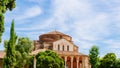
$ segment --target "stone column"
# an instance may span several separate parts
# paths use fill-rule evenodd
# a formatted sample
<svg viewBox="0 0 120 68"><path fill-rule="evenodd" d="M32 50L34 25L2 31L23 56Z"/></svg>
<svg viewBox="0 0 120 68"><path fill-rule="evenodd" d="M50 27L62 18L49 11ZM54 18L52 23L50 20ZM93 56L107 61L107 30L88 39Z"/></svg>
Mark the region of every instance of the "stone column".
<svg viewBox="0 0 120 68"><path fill-rule="evenodd" d="M67 56L65 56L65 68L66 68Z"/></svg>
<svg viewBox="0 0 120 68"><path fill-rule="evenodd" d="M80 68L82 68L82 63L80 63Z"/></svg>
<svg viewBox="0 0 120 68"><path fill-rule="evenodd" d="M79 58L78 56L76 61L77 63L77 68L78 68Z"/></svg>
<svg viewBox="0 0 120 68"><path fill-rule="evenodd" d="M85 60L85 68L89 67L88 66L88 60L86 56L84 60Z"/></svg>
<svg viewBox="0 0 120 68"><path fill-rule="evenodd" d="M83 55L82 58L82 68L85 68L85 59Z"/></svg>
<svg viewBox="0 0 120 68"><path fill-rule="evenodd" d="M71 56L71 68L73 68L73 56Z"/></svg>
<svg viewBox="0 0 120 68"><path fill-rule="evenodd" d="M33 68L36 68L36 57L34 55L34 64Z"/></svg>

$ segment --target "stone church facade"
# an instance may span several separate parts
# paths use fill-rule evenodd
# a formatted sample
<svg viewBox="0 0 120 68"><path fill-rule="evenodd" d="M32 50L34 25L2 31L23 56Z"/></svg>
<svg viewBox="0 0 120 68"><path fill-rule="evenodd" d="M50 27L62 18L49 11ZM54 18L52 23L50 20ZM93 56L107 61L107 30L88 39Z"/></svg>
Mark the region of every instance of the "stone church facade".
<svg viewBox="0 0 120 68"><path fill-rule="evenodd" d="M45 34L43 34L39 36L39 40L34 40L34 49L37 54L36 50L37 51L46 49L45 50L47 50L47 49L52 50L58 54L65 62L65 68L90 68L89 60L87 59L90 58L86 55L81 53L79 53L78 48L79 47L75 45L72 40L72 36L71 38L70 36L57 31L53 31Z"/></svg>

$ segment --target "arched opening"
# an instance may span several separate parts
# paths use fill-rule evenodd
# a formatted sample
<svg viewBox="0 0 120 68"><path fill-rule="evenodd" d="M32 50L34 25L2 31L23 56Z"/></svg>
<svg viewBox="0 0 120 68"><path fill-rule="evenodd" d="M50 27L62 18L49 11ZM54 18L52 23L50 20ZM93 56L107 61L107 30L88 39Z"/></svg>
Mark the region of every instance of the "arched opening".
<svg viewBox="0 0 120 68"><path fill-rule="evenodd" d="M69 44L67 47L67 51L69 51Z"/></svg>
<svg viewBox="0 0 120 68"><path fill-rule="evenodd" d="M62 48L63 48L62 50L64 51L64 50L64 44Z"/></svg>
<svg viewBox="0 0 120 68"><path fill-rule="evenodd" d="M64 56L60 57L64 60L65 60Z"/></svg>
<svg viewBox="0 0 120 68"><path fill-rule="evenodd" d="M67 64L66 68L71 68L71 58L69 57L67 57Z"/></svg>
<svg viewBox="0 0 120 68"><path fill-rule="evenodd" d="M74 56L73 61L73 68L77 68L76 56L75 58Z"/></svg>
<svg viewBox="0 0 120 68"><path fill-rule="evenodd" d="M60 50L60 45L58 43L58 50Z"/></svg>
<svg viewBox="0 0 120 68"><path fill-rule="evenodd" d="M82 68L82 56L80 56L79 59L79 68Z"/></svg>

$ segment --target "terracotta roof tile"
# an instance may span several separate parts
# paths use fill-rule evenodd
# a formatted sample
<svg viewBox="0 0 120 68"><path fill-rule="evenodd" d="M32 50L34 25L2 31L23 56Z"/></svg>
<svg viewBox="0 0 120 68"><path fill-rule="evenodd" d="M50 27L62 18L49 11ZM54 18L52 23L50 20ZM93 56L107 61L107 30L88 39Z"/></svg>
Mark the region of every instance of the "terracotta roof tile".
<svg viewBox="0 0 120 68"><path fill-rule="evenodd" d="M47 50L45 49L39 49L34 51L33 52L32 50L31 55L36 55L40 52L43 52Z"/></svg>
<svg viewBox="0 0 120 68"><path fill-rule="evenodd" d="M88 56L86 55L78 52L72 51L57 51L53 50L58 54L65 55L77 55Z"/></svg>
<svg viewBox="0 0 120 68"><path fill-rule="evenodd" d="M65 34L60 32L55 30L56 31L52 31L45 34L56 34L67 35Z"/></svg>

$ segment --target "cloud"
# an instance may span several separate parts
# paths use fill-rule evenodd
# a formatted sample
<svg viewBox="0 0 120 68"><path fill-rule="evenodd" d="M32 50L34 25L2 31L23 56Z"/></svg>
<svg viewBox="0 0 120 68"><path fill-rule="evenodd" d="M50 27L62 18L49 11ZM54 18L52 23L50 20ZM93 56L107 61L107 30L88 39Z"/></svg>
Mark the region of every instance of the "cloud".
<svg viewBox="0 0 120 68"><path fill-rule="evenodd" d="M96 44L100 44L98 45L103 48L105 46L98 43L100 43L104 44L103 40L107 39L108 38L112 38L110 37L115 35L114 33L115 31L118 35L120 32L120 31L116 30L120 27L119 24L120 26L119 20L119 11L117 11L118 13L116 13L116 9L117 10L119 10L119 8L112 7L116 5L111 5L112 1L110 2L105 1L105 4L104 1L100 1L104 4L98 5L95 6L95 2L93 3L92 3L88 1L72 0L69 1L65 0L55 0L54 4L55 8L54 6L54 12L53 17L55 21L59 26L61 31L65 32L69 31L70 33L75 39L73 40L76 41L75 38L76 39L80 39L78 40L80 41L74 42L79 45L80 49L82 49L82 51L87 51L87 54L89 49L92 45ZM105 5L107 6L104 6L108 9L104 9L104 11L102 11L102 9L103 7L99 7L102 6ZM113 46L115 45L113 44L119 45L119 43L117 42L113 43L110 44ZM117 22L113 24L116 20L117 18L118 20ZM108 46L111 46L109 45L105 47L108 48ZM110 52L109 50L105 52ZM97 11L97 10L101 10L101 11ZM115 1L114 3L116 3ZM116 48L118 48L117 46ZM109 8L110 7L112 8ZM114 39L113 40L114 42Z"/></svg>
<svg viewBox="0 0 120 68"><path fill-rule="evenodd" d="M109 48L114 48L112 49L116 48L120 48L120 40L117 40L109 39L102 42L110 46L107 47Z"/></svg>
<svg viewBox="0 0 120 68"><path fill-rule="evenodd" d="M94 45L96 45L92 42L83 40L75 39L73 39L74 41L77 45L77 47L78 45L80 49L89 49Z"/></svg>
<svg viewBox="0 0 120 68"><path fill-rule="evenodd" d="M19 27L16 27L16 30L19 31L32 31L45 29L50 27L51 26L52 27L53 18L49 18L51 19L48 19L44 21L41 21L45 23L37 22L39 23L33 23L27 27L21 27L23 26Z"/></svg>
<svg viewBox="0 0 120 68"><path fill-rule="evenodd" d="M29 9L28 7L21 11L15 11L19 13L18 14L14 14L8 17L9 18L12 16L16 18L16 21L18 25L16 28L17 33L22 36L28 36L32 39L37 39L34 37L38 37L40 33L44 33L49 31L57 29L56 30L67 33L67 34L72 36L75 43L75 44L79 46L81 52L88 54L89 50L90 49L92 45L96 45L100 46L100 51L102 56L103 55L106 53L110 52L114 52L118 54L115 50L117 47L118 49L120 44L118 38L119 40L120 33L119 28L120 30L120 19L119 21L120 15L120 10L119 5L120 1L118 0L114 1L112 0L108 1L106 0L96 1L90 0L92 1L86 0L51 0L52 3L49 4L50 1L48 2L44 0L28 0L32 5L30 5ZM22 24L18 24L19 22L23 22L21 27L18 26ZM42 3L42 5L38 4L35 3ZM42 14L43 18L39 16ZM48 6L50 6L49 8L48 10ZM19 8L20 7L16 8L19 9ZM33 3L34 1L34 5ZM42 10L41 8L42 6ZM44 12L45 10L45 14ZM118 51L120 51L119 49ZM34 18L36 19L33 19Z"/></svg>
<svg viewBox="0 0 120 68"><path fill-rule="evenodd" d="M101 38L101 36L108 36L110 35L109 29L108 28L111 23L109 23L109 15L106 13L98 13L94 12L92 3L86 2L88 1L72 0L68 0L70 1L64 0L55 0L54 5L55 6L54 9L53 17L55 21L59 26L60 27L62 27L59 29L65 32L66 31L70 31L72 29L74 29L74 31L71 31L74 33L81 38L85 39L86 40L98 40L102 39L103 37ZM69 25L69 26L66 25L70 24Z"/></svg>
<svg viewBox="0 0 120 68"><path fill-rule="evenodd" d="M53 14L56 21L57 19L58 23L64 22L70 18L77 18L81 16L79 15L87 14L87 11L88 13L91 9L91 5L88 3L83 1L77 0L56 0L53 2L54 6L53 4L54 8L53 6L54 10L54 14Z"/></svg>
<svg viewBox="0 0 120 68"><path fill-rule="evenodd" d="M101 40L105 37L110 35L110 30L107 28L109 27L111 23L109 23L105 20L109 17L107 15L103 14L99 14L94 17L87 20L83 20L77 21L76 22L72 24L72 29L74 29L74 31L73 32L82 39L87 40L95 41L100 40Z"/></svg>
<svg viewBox="0 0 120 68"><path fill-rule="evenodd" d="M104 57L107 53L115 53L118 59L119 57L120 59L120 49L118 48L100 48L99 52L100 50L100 57Z"/></svg>
<svg viewBox="0 0 120 68"><path fill-rule="evenodd" d="M24 11L23 12L21 15L17 16L16 20L22 20L26 19L33 18L43 13L42 12L42 11L40 7L36 5L36 6L31 7L27 9Z"/></svg>

